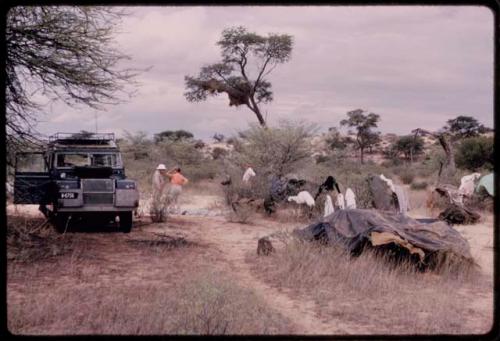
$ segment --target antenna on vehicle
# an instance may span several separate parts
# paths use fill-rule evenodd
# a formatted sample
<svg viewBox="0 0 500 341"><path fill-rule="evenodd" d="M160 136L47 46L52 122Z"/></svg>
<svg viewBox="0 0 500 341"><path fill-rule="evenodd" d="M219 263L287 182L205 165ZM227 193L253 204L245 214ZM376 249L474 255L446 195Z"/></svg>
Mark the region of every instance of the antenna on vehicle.
<svg viewBox="0 0 500 341"><path fill-rule="evenodd" d="M97 111L94 112L95 116L95 133L99 132L98 131L98 115Z"/></svg>

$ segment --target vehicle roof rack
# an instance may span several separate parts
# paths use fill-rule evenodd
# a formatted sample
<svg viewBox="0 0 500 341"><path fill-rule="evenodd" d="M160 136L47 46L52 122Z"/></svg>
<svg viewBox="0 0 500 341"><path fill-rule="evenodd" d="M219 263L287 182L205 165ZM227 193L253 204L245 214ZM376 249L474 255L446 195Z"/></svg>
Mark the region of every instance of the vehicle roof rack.
<svg viewBox="0 0 500 341"><path fill-rule="evenodd" d="M110 144L111 140L113 142L115 141L115 137L114 133L92 133L88 132L72 133L63 133L59 132L50 136L49 137L49 143L68 144L68 145L73 144L83 145L86 144Z"/></svg>

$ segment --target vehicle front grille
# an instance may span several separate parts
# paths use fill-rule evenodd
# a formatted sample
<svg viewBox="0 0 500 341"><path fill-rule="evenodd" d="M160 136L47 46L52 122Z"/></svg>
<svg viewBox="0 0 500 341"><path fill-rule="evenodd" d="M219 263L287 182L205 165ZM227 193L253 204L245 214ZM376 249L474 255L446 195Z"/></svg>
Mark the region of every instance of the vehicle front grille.
<svg viewBox="0 0 500 341"><path fill-rule="evenodd" d="M113 204L113 193L84 193L83 196L83 200L84 204Z"/></svg>
<svg viewBox="0 0 500 341"><path fill-rule="evenodd" d="M114 180L110 179L82 179L83 200L84 204L114 204Z"/></svg>
<svg viewBox="0 0 500 341"><path fill-rule="evenodd" d="M111 179L82 179L81 182L82 182L82 186L83 192L97 192L101 193L104 192L108 192L113 193L114 189L114 181Z"/></svg>

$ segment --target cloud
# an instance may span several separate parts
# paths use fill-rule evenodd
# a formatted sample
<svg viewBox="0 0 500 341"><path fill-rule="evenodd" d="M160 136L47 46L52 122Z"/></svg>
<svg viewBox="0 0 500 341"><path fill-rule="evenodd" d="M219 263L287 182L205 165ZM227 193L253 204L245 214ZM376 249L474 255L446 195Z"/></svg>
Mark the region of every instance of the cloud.
<svg viewBox="0 0 500 341"><path fill-rule="evenodd" d="M151 66L151 70L140 75L140 86L138 95L125 104L109 107L106 112L99 114L99 128L155 133L167 129L188 129L203 139L212 136L214 132L221 132L227 135L247 127L248 122L256 122L254 114L246 108L228 107L227 97L223 95L201 103L188 103L184 97L184 76L197 74L201 66L218 61L220 52L215 44L224 28L233 25L242 25L258 33L289 33L295 38L292 58L288 63L278 66L268 78L273 84L275 102L262 108L272 124L283 118L304 119L327 127L337 125L347 111L360 108L379 113L383 119L379 126L382 131L403 134L418 126L437 130L450 118L462 114L474 116L486 125L493 126L493 15L487 7L473 6L281 6L166 7L129 7L130 16L125 19L116 40L119 47L133 58L122 65L143 68ZM74 110L61 105L55 105L40 129L46 132L88 129L94 125L94 111L83 108Z"/></svg>

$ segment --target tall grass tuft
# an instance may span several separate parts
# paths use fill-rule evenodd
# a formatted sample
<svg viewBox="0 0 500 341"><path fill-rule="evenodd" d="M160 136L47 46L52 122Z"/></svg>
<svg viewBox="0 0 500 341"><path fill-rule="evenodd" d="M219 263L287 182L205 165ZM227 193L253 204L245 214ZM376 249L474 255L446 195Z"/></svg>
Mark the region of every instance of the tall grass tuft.
<svg viewBox="0 0 500 341"><path fill-rule="evenodd" d="M446 257L440 258L437 265L433 271L420 271L412 262L405 260L396 262L386 254L371 250L367 250L357 257L353 257L342 249L334 246L326 247L316 243L294 241L285 245L282 250L267 257L255 258L254 268L257 274L272 285L291 289L294 295L304 295L315 300L319 316L342 316L343 321L358 326L360 333L404 333L408 334L429 333L468 333L463 312L468 309L467 298L462 293L464 287L475 289L484 284L475 266Z"/></svg>

